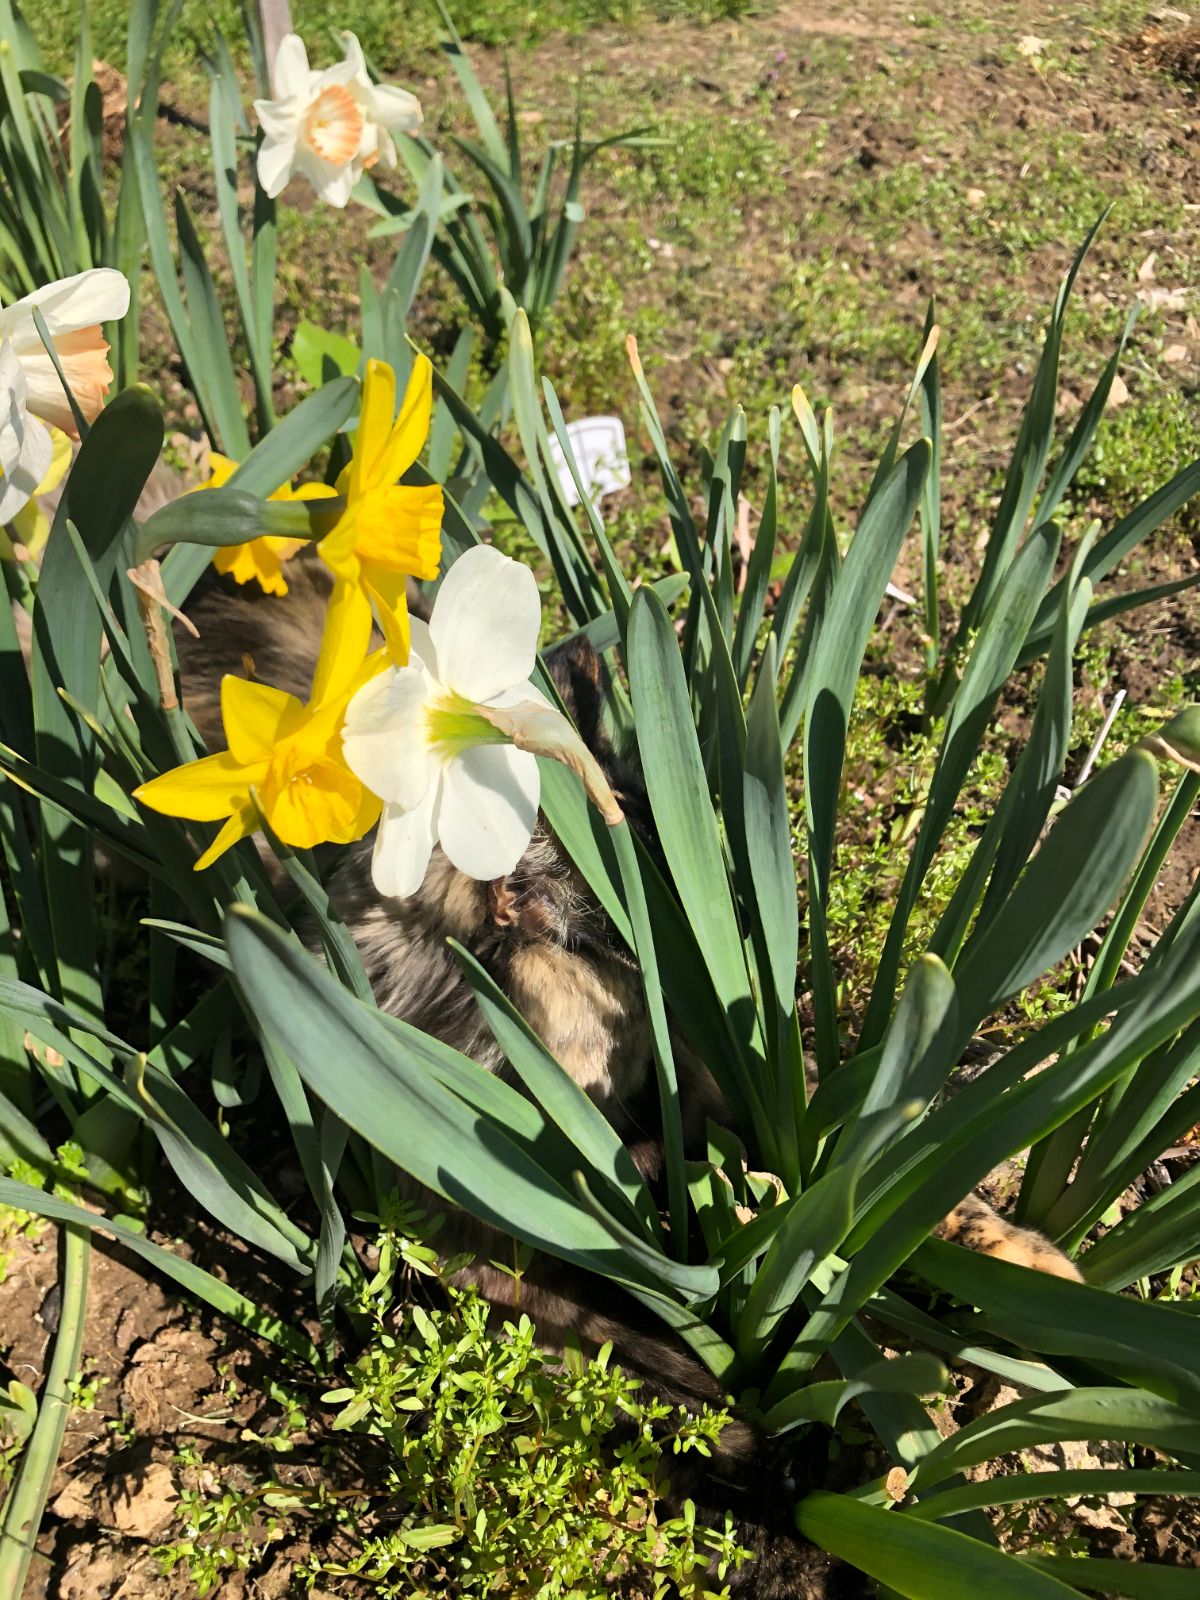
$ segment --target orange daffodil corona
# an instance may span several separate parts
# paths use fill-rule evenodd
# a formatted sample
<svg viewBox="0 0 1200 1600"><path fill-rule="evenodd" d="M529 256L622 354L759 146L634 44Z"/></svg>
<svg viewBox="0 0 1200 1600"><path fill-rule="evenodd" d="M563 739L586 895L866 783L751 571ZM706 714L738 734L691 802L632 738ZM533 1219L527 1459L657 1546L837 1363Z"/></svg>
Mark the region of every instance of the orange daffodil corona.
<svg viewBox="0 0 1200 1600"><path fill-rule="evenodd" d="M305 546L306 540L272 536L262 537L219 549L212 560L215 570L228 575L241 585L256 581L265 593L283 597L289 590L283 573L283 564ZM337 491L333 486L316 483L306 483L294 488L285 484L268 496L271 501L290 502L336 497ZM214 452L210 455L211 476L201 489L215 489L223 487L239 467L236 461Z"/></svg>

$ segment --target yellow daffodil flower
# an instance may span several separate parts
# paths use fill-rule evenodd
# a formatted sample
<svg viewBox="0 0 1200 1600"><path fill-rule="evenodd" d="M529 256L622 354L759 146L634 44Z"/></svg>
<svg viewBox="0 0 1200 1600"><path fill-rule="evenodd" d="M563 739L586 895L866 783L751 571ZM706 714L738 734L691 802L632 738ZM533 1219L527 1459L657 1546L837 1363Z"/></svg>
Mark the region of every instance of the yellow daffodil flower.
<svg viewBox="0 0 1200 1600"><path fill-rule="evenodd" d="M368 361L352 461L339 478L337 487L347 506L332 531L317 545L335 580L314 681L314 695L325 699L342 690L349 664L361 661L369 648L373 605L393 661L400 666L408 660L409 636L406 585L409 575L429 581L437 576L441 550L442 490L438 485L408 486L396 482L417 459L428 435L432 403L432 368L427 358L418 354L397 416L395 374L387 362Z"/></svg>
<svg viewBox="0 0 1200 1600"><path fill-rule="evenodd" d="M49 493L57 488L70 467L72 459L71 439L63 432L51 426L49 430L52 448L50 465L43 479L34 490L34 496L10 518L11 538L0 528L0 560L17 560L17 545L24 552L20 559L36 559L42 552L50 531L51 519L38 503L37 497Z"/></svg>
<svg viewBox="0 0 1200 1600"><path fill-rule="evenodd" d="M335 699L304 705L295 697L271 686L227 675L221 684L221 708L228 749L173 769L134 790L134 798L154 811L195 821L225 823L214 841L195 863L196 871L208 866L233 845L257 831L260 821L250 791L255 791L260 810L278 839L295 848L309 848L324 842L347 843L362 837L376 822L382 805L349 769L341 753L341 733L347 699L387 664L382 651L358 666L343 692Z"/></svg>
<svg viewBox="0 0 1200 1600"><path fill-rule="evenodd" d="M231 575L240 585L256 580L264 593L282 596L288 593L288 585L283 575L283 564L310 541L283 537L265 536L241 544L220 548L213 557L213 565L219 573ZM325 484L307 483L296 488L284 484L267 498L273 501L291 502L334 497L338 491ZM240 464L215 452L210 455L211 476L201 489L223 488Z"/></svg>

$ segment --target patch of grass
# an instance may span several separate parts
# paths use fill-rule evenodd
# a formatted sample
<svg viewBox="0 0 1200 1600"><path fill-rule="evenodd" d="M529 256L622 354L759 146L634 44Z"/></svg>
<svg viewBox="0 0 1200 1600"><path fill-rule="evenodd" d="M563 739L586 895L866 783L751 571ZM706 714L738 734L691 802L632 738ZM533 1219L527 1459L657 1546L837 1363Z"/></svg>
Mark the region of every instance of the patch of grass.
<svg viewBox="0 0 1200 1600"><path fill-rule="evenodd" d="M765 7L750 0L451 0L449 9L461 36L480 45L514 49L529 48L553 32L586 30L605 25L628 26L673 17L705 22L742 16ZM438 18L431 0L406 5L401 16L394 0L358 0L334 21L324 0L292 0L291 17L294 30L306 39L314 62L326 51L332 60L340 53L335 34L343 25L354 29L368 57L380 72L411 65L420 54L436 47ZM198 49L208 49L215 22L245 60L244 31L239 0L184 0L178 28L164 59L168 73L195 73ZM27 0L25 9L41 40L51 71L69 71L78 20L78 0ZM130 0L89 0L88 11L95 55L123 67Z"/></svg>

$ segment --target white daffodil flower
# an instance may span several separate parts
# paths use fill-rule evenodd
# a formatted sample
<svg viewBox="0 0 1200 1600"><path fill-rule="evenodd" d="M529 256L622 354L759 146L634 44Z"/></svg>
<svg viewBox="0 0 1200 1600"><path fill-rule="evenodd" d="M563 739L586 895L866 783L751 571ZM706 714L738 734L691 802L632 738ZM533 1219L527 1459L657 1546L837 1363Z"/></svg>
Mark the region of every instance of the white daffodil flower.
<svg viewBox="0 0 1200 1600"><path fill-rule="evenodd" d="M511 873L530 843L541 795L537 755L555 758L575 771L610 826L622 822L623 814L601 768L572 725L529 680L535 661L541 606L532 572L489 547L479 546L461 556L444 579L428 626L412 618L409 664L375 675L350 701L342 730L343 755L349 768L383 804L372 864L373 881L382 894L402 898L419 890L436 843L458 870L485 882Z"/></svg>
<svg viewBox="0 0 1200 1600"><path fill-rule="evenodd" d="M343 209L363 171L380 161L391 167L397 163L392 133L412 131L422 123L419 102L405 91L371 82L357 37L348 32L342 34L345 61L318 72L310 68L304 43L296 34L287 34L279 45L273 72L275 100L255 100L255 109L265 136L257 157L258 179L268 197L277 197L295 173L307 178L324 201Z"/></svg>
<svg viewBox="0 0 1200 1600"><path fill-rule="evenodd" d="M84 417L91 422L99 412L113 375L107 359L109 347L103 336L102 323L123 317L129 308L130 288L124 274L112 268L95 268L44 286L0 311L0 346L11 347L24 376L23 410L75 437L78 433L66 393L33 320L35 306L43 317L65 378ZM10 391L7 383L3 390L7 410ZM48 465L49 440L44 446Z"/></svg>
<svg viewBox="0 0 1200 1600"><path fill-rule="evenodd" d="M27 407L27 382L20 362L10 342L4 340L0 345L0 524L11 522L28 503L45 477L53 455L52 438L49 430L29 414Z"/></svg>
<svg viewBox="0 0 1200 1600"><path fill-rule="evenodd" d="M540 776L535 755L517 748L485 718L486 711L527 705L544 714L549 704L529 679L535 664L541 605L532 572L488 546L466 552L445 576L427 627L413 618L408 666L384 670L353 697L346 712L342 752L351 771L385 803L373 853L372 878L382 895L405 897L419 890L435 844L439 844L453 865L475 879L490 880L511 872L529 845L540 802Z"/></svg>

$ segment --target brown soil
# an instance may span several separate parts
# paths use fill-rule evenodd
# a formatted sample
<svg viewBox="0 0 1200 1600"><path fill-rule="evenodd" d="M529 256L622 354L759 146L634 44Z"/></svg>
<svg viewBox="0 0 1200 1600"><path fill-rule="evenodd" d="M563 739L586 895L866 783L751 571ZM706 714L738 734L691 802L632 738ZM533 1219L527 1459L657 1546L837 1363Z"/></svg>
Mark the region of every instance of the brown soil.
<svg viewBox="0 0 1200 1600"><path fill-rule="evenodd" d="M1190 27L1169 32L1156 28L1147 29L1124 42L1124 47L1135 60L1173 75L1189 83L1200 84L1200 28Z"/></svg>
<svg viewBox="0 0 1200 1600"><path fill-rule="evenodd" d="M82 1374L95 1402L72 1410L23 1600L149 1600L149 1596L192 1595L195 1588L180 1575L166 1576L152 1552L156 1544L179 1536L175 1514L181 1488L196 1486L205 1467L185 1464L181 1457L219 1464L224 1478L239 1454L241 1430L262 1427L264 1383L280 1373L278 1357L235 1327L177 1298L119 1246L97 1239L90 1265ZM7 1269L0 1287L0 1320L8 1372L37 1390L58 1316L56 1231L48 1226L39 1236L6 1243ZM251 1583L239 1573L217 1591L232 1600L246 1592L262 1596L285 1595L298 1547L288 1547L286 1563L267 1559ZM235 1264L240 1247L227 1245L222 1252L226 1266Z"/></svg>

